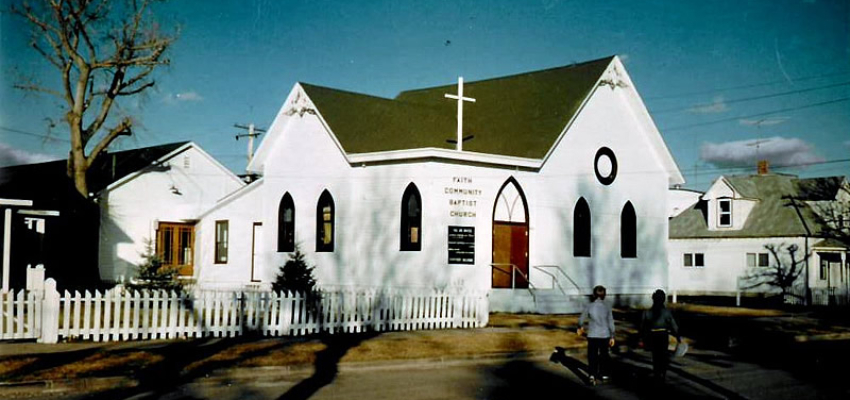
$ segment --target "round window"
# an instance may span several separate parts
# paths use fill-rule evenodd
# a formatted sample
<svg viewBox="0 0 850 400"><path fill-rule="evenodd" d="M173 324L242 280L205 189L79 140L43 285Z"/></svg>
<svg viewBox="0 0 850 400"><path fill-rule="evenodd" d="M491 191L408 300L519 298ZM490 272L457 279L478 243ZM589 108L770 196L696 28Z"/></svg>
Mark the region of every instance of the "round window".
<svg viewBox="0 0 850 400"><path fill-rule="evenodd" d="M594 163L595 173L598 181L604 185L610 185L616 178L618 167L616 158L613 151L607 147L602 147L597 151Z"/></svg>

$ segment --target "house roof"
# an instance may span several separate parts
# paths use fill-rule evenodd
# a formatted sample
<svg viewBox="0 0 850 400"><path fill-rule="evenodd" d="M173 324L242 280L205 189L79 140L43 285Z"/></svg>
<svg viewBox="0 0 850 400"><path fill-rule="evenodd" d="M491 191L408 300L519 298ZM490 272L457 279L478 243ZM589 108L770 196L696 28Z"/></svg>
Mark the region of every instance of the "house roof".
<svg viewBox="0 0 850 400"><path fill-rule="evenodd" d="M463 123L464 136L474 135L473 139L463 142L464 151L519 157L542 159L556 142L563 130L579 109L613 59L608 57L579 64L480 81L464 83L464 96L477 99L475 103L465 103ZM443 95L457 92L457 84L401 92L395 99L387 99L302 83L304 90L316 106L346 153L350 154L426 148L455 149L455 144L446 141L456 139L457 104Z"/></svg>
<svg viewBox="0 0 850 400"><path fill-rule="evenodd" d="M63 201L77 197L82 198L75 189L72 181L67 175L67 160L58 160L49 162L0 168L0 197L28 199L36 200L36 206L61 206ZM190 142L173 143L137 149L103 153L89 171L89 191L95 193L123 178L150 165L157 160Z"/></svg>
<svg viewBox="0 0 850 400"><path fill-rule="evenodd" d="M826 199L826 194L832 192L834 197L833 186L843 181L844 177L835 177L800 179L792 175L767 174L763 175L731 176L724 179L743 197L757 200L742 229L738 230L709 230L707 226L707 203L704 199L677 216L670 219L669 228L670 238L729 238L760 237L780 237L814 235L821 231L823 222L805 201Z"/></svg>

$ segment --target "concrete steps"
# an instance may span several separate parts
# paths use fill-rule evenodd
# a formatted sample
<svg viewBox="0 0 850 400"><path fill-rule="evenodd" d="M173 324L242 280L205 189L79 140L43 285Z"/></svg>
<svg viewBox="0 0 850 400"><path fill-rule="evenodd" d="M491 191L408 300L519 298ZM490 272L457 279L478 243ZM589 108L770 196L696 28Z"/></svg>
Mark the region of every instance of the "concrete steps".
<svg viewBox="0 0 850 400"><path fill-rule="evenodd" d="M544 289L492 289L490 293L490 312L523 313L554 314L563 314L580 313L589 301L587 295L571 294L564 294L560 290Z"/></svg>

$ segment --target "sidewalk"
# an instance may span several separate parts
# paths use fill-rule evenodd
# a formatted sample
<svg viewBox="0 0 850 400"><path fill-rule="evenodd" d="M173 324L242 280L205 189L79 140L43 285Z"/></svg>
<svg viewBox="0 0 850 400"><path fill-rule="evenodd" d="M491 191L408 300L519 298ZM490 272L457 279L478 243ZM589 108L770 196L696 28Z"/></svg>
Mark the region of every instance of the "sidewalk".
<svg viewBox="0 0 850 400"><path fill-rule="evenodd" d="M584 339L575 334L576 316L494 315L489 327L483 329L378 333L353 335L330 335L308 338L256 338L206 339L105 343L65 343L54 345L27 343L0 343L0 392L5 395L29 391L94 391L154 384L177 386L204 380L260 380L264 376L272 380L284 374L309 374L321 367L339 371L378 369L390 370L475 364L503 364L509 360L547 361L555 346L562 346L573 359L583 360ZM808 315L780 313L741 313L739 308L734 316L722 309L703 310L675 306L674 311L694 348L740 350L743 357L763 356L767 349L785 356L801 357L821 363L820 368L837 363L846 352L850 328L842 325L829 324ZM639 311L617 311L619 352L627 359L640 352L632 352L629 346L635 343L635 321ZM694 376L700 376L706 371L682 369ZM765 357L768 362L788 361L771 357ZM719 324L729 329L709 329Z"/></svg>

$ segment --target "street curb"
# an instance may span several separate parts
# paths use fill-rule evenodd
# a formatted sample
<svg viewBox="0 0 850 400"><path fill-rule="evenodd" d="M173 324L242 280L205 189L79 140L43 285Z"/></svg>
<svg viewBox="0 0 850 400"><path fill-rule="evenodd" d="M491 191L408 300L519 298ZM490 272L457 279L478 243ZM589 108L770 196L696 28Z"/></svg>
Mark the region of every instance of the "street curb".
<svg viewBox="0 0 850 400"><path fill-rule="evenodd" d="M138 385L138 380L123 377L116 376L112 377L91 377L76 379L69 379L47 380L15 382L0 382L0 393L30 392L36 390L40 391L59 392L74 390L88 390L100 388L108 389L132 387Z"/></svg>
<svg viewBox="0 0 850 400"><path fill-rule="evenodd" d="M548 358L551 352L545 351L506 353L494 353L461 357L442 357L419 359L342 362L338 364L338 372L368 372L397 369L417 369L438 368L450 366L461 366L466 364L497 363L516 360L543 360ZM45 380L16 382L0 382L0 393L29 392L37 390L42 391L61 392L73 390L88 390L100 388L124 388L138 386L139 380L122 376L112 376L110 377L91 377L76 379ZM264 379L292 374L299 375L313 373L315 366L311 364L298 364L294 365L254 367L236 367L214 371L210 374L196 378L196 380L211 381L225 381L249 379ZM584 347L575 347L565 349L571 353L576 352Z"/></svg>

